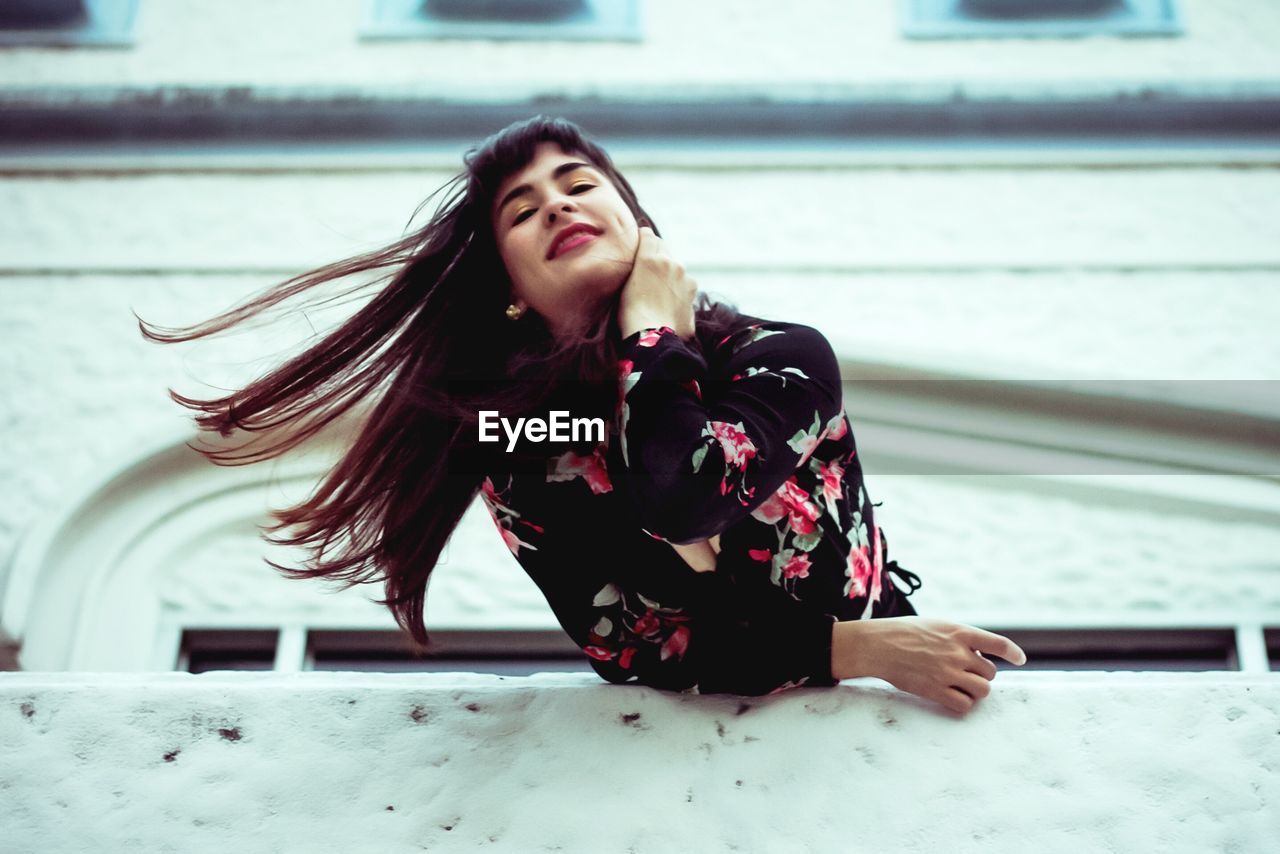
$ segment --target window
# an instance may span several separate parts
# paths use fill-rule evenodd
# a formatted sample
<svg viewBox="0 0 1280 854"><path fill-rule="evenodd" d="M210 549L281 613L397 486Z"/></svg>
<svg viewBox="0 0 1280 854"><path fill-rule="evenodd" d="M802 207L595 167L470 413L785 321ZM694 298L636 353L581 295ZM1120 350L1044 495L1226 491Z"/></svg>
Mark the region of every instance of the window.
<svg viewBox="0 0 1280 854"><path fill-rule="evenodd" d="M415 656L410 639L401 633L373 631L313 630L308 633L307 652L303 670L330 671L414 672L472 672L519 676L545 671L592 671L586 656L561 630L518 631L431 630L428 653L421 657Z"/></svg>
<svg viewBox="0 0 1280 854"><path fill-rule="evenodd" d="M1241 669L1234 630L1228 628L1216 629L1145 628L1141 629L1091 629L1078 630L1062 629L990 629L1011 639L1027 653L1028 662L1021 667L1007 663L995 656L987 655L999 669L1028 670L1113 671L1118 670L1154 671L1236 671Z"/></svg>
<svg viewBox="0 0 1280 854"><path fill-rule="evenodd" d="M1264 630L1265 647L1269 664L1270 671L1280 671L1280 628L1270 628Z"/></svg>
<svg viewBox="0 0 1280 854"><path fill-rule="evenodd" d="M193 673L201 673L217 670L273 670L279 634L277 630L244 630L188 629L183 632L175 670Z"/></svg>
<svg viewBox="0 0 1280 854"><path fill-rule="evenodd" d="M451 39L536 40L543 39L640 41L638 0L366 0L365 18L359 35L366 39L420 38Z"/></svg>
<svg viewBox="0 0 1280 854"><path fill-rule="evenodd" d="M899 17L903 35L909 38L1072 37L1096 35L1133 35L1175 36L1183 33L1180 11L1175 0L899 0Z"/></svg>
<svg viewBox="0 0 1280 854"><path fill-rule="evenodd" d="M188 628L183 630L175 670L197 673L219 670L274 670L392 672L471 672L523 677L538 672L593 672L586 655L559 629L527 630L430 630L430 647L423 656L416 655L414 643L403 632L379 629L306 629L293 660L279 659L282 633L277 629ZM1011 639L1028 654L1028 663L1020 668L994 656L987 657L1002 670L1109 671L1242 671L1238 638L1233 628L995 628L988 629ZM1270 670L1280 669L1280 627L1263 630Z"/></svg>
<svg viewBox="0 0 1280 854"><path fill-rule="evenodd" d="M585 655L561 630L430 630L431 645L423 656L415 655L415 648L408 636L401 631L313 629L307 631L301 661L280 661L279 668L293 670L388 672L471 672L518 676L547 671L593 672ZM217 670L275 670L282 638L278 629L234 629L190 628L183 630L174 669L196 674Z"/></svg>
<svg viewBox="0 0 1280 854"><path fill-rule="evenodd" d="M138 0L6 0L0 4L0 47L24 46L131 46Z"/></svg>

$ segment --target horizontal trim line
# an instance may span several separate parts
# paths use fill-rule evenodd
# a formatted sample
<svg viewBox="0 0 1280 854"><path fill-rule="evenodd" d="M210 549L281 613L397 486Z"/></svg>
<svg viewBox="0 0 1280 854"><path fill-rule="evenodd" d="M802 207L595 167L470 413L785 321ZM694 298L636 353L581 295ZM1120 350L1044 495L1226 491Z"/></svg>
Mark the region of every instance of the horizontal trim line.
<svg viewBox="0 0 1280 854"><path fill-rule="evenodd" d="M657 87L512 96L509 87L493 87L493 100L483 100L488 92L476 89L470 98L444 98L426 91L231 87L86 87L10 89L0 92L0 109L5 115L0 142L219 139L299 140L352 139L476 140L513 121L538 113L568 117L599 137L662 138L789 138L800 131L811 137L930 137L961 134L1000 137L1101 134L1118 138L1155 134L1251 135L1273 139L1280 135L1280 86L1221 86L1207 96L1192 92L1195 86L1135 83L1094 90L1079 86L1063 94L1029 87L967 92L960 85L882 87L881 91L834 86L746 87Z"/></svg>
<svg viewBox="0 0 1280 854"><path fill-rule="evenodd" d="M712 173L767 170L778 172L822 169L918 171L1070 171L1280 170L1280 145L1244 140L1184 139L1156 144L1121 145L1113 138L1090 139L1047 137L1032 145L1024 138L1011 143L982 137L941 139L847 140L837 145L829 141L796 139L734 143L720 140L672 145L658 140L648 144L623 141L609 143L610 155L623 171L642 169ZM109 141L85 145L65 143L52 152L49 143L0 151L0 177L34 177L148 175L180 173L249 175L312 174L334 175L428 171L459 172L465 146L380 145L372 140L327 147L286 141L264 148L229 141L211 145L130 145L115 151Z"/></svg>

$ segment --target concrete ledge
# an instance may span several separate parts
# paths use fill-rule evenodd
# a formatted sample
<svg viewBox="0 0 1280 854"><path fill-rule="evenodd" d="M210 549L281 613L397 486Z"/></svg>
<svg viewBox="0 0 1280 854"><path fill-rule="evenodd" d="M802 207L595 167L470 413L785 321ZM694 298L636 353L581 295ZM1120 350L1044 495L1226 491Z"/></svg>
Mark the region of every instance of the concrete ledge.
<svg viewBox="0 0 1280 854"><path fill-rule="evenodd" d="M0 826L14 851L454 851L485 847L510 851L849 850L1072 851L1263 851L1275 837L1280 786L1280 679L1276 675L1000 672L989 695L963 718L874 679L850 680L832 689L797 689L770 697L700 696L605 684L592 674L542 674L521 679L475 674L206 674L0 673Z"/></svg>

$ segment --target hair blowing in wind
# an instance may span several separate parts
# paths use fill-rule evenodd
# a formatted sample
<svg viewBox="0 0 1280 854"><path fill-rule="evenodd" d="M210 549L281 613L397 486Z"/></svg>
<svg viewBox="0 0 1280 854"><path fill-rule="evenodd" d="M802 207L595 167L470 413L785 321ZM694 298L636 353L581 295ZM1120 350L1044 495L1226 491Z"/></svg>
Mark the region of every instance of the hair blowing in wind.
<svg viewBox="0 0 1280 854"><path fill-rule="evenodd" d="M304 502L269 513L274 523L261 527L268 542L307 549L308 558L300 569L265 561L290 579L332 578L348 587L382 581L386 598L378 599L419 645L428 644L424 615L426 588L446 542L479 491L494 446L477 442L478 411L495 410L516 417L534 413L566 382L609 383L617 379L617 297L587 310L575 335L558 336L532 311L513 323L504 312L512 297L511 282L497 249L489 215L500 182L529 163L538 143L548 141L584 156L609 177L639 222L658 230L606 152L571 121L539 115L510 125L465 152L463 171L422 202L409 221L439 192L450 193L427 223L385 247L314 269L289 279L202 323L182 328L164 328L138 318L142 336L157 343L178 343L215 335L298 299L294 312L335 301L321 286L353 276L377 273L340 294L373 291L366 304L308 348L231 394L207 400L168 392L174 401L195 411L197 428L227 437L262 433L231 449L192 448L217 465L244 465L276 457L299 445L360 404L367 407L341 457ZM699 339L704 342L755 320L701 294L695 312Z"/></svg>

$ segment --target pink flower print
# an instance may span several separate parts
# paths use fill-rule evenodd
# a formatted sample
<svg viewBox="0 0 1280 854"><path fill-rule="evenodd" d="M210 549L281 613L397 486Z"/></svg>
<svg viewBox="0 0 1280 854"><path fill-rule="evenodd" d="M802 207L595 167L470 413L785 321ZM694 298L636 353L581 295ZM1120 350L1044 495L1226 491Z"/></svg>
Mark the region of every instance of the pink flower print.
<svg viewBox="0 0 1280 854"><path fill-rule="evenodd" d="M816 530L815 521L822 512L810 499L810 495L798 484L793 474L779 489L754 511L750 515L759 520L773 525L786 516L790 530L797 534L809 534Z"/></svg>
<svg viewBox="0 0 1280 854"><path fill-rule="evenodd" d="M618 364L618 379L626 379L632 371L634 367L634 363L633 360L627 359L621 359Z"/></svg>
<svg viewBox="0 0 1280 854"><path fill-rule="evenodd" d="M874 572L871 562L866 553L868 546L850 548L845 573L849 579L844 588L844 596L853 599L867 594L868 584Z"/></svg>
<svg viewBox="0 0 1280 854"><path fill-rule="evenodd" d="M752 324L746 327L742 330L738 330L737 332L733 332L727 335L718 342L717 347L722 345L736 335L741 333L742 331L751 330L759 328L760 324Z"/></svg>
<svg viewBox="0 0 1280 854"><path fill-rule="evenodd" d="M499 501L496 489L490 477L486 476L483 481L481 487L483 496L486 500L486 505L489 507L491 514L493 511L492 505L500 503Z"/></svg>
<svg viewBox="0 0 1280 854"><path fill-rule="evenodd" d="M634 631L639 635L647 638L652 636L660 630L660 626L659 619L651 607L636 622Z"/></svg>
<svg viewBox="0 0 1280 854"><path fill-rule="evenodd" d="M645 330L641 334L638 340L638 346L650 347L655 346L664 331L673 334L676 332L671 326L663 326L657 328Z"/></svg>
<svg viewBox="0 0 1280 854"><path fill-rule="evenodd" d="M584 477L593 494L602 494L612 491L612 486L608 473L602 445L598 445L589 456L570 451L555 458L551 461L546 479L550 482L567 481L577 477Z"/></svg>
<svg viewBox="0 0 1280 854"><path fill-rule="evenodd" d="M674 655L679 660L683 660L688 647L690 631L686 626L679 626L666 640L660 650L660 658L665 661Z"/></svg>
<svg viewBox="0 0 1280 854"><path fill-rule="evenodd" d="M788 442L791 448L797 453L801 455L797 465L803 465L824 438L823 434L819 432L822 425L820 413L815 410L813 423L806 429L797 432Z"/></svg>
<svg viewBox="0 0 1280 854"><path fill-rule="evenodd" d="M757 448L744 431L742 423L734 424L715 421L707 421L702 433L702 437L712 437L718 441L725 459L725 469L720 485L720 495L727 495L730 488L729 483L734 470L745 472L746 463L757 455ZM703 443L694 452L691 457L691 465L694 472L700 471L711 446ZM754 488L744 489L740 487L738 491L749 497L754 495ZM745 506L748 502L739 495L738 500Z"/></svg>
<svg viewBox="0 0 1280 854"><path fill-rule="evenodd" d="M881 538L879 527L873 524L873 570L868 607L879 599L882 587L883 571L883 560Z"/></svg>
<svg viewBox="0 0 1280 854"><path fill-rule="evenodd" d="M821 480L821 493L823 502L829 513L834 516L836 502L843 498L843 468L838 461L833 460L829 463L824 463L820 465L818 474Z"/></svg>
<svg viewBox="0 0 1280 854"><path fill-rule="evenodd" d="M768 695L775 695L791 689L801 687L805 685L810 677L805 676L796 681L788 681L776 688L770 691Z"/></svg>
<svg viewBox="0 0 1280 854"><path fill-rule="evenodd" d="M637 649L633 646L629 646L623 650L619 657L618 662L619 666L623 669L629 669L631 665L631 661Z"/></svg>
<svg viewBox="0 0 1280 854"><path fill-rule="evenodd" d="M755 342L769 336L783 334L782 330L765 330L761 328L761 324L753 324L748 327L749 333L745 338L734 345L732 352L736 354L746 347Z"/></svg>
<svg viewBox="0 0 1280 854"><path fill-rule="evenodd" d="M499 523L498 527L505 544L512 554L518 557L520 546L536 550L535 547L521 540L513 531Z"/></svg>
<svg viewBox="0 0 1280 854"><path fill-rule="evenodd" d="M540 533L545 532L542 527L526 521L518 519L519 514L502 504L491 480L487 476L482 483L481 490L482 499L507 548L518 558L519 548L523 547L536 551L537 547L521 540L512 528L512 519ZM499 510L502 514L502 518L499 517Z"/></svg>
<svg viewBox="0 0 1280 854"><path fill-rule="evenodd" d="M660 653L660 658L665 661L673 655L682 660L687 650L690 632L686 626L681 625L677 627L663 644Z"/></svg>
<svg viewBox="0 0 1280 854"><path fill-rule="evenodd" d="M698 382L696 378L692 378L689 382L682 385L682 387L694 393L698 400L702 401L702 393Z"/></svg>
<svg viewBox="0 0 1280 854"><path fill-rule="evenodd" d="M828 424L826 430L827 439L839 441L847 434L848 426L845 409L841 409Z"/></svg>
<svg viewBox="0 0 1280 854"><path fill-rule="evenodd" d="M732 332L725 336L717 343L716 347L722 346L726 342L730 340L738 332Z"/></svg>
<svg viewBox="0 0 1280 854"><path fill-rule="evenodd" d="M810 562L807 554L803 552L799 552L793 554L782 568L782 575L784 579L799 578L807 578L809 574Z"/></svg>
<svg viewBox="0 0 1280 854"><path fill-rule="evenodd" d="M708 429L704 429L703 435L711 435L719 441L723 452L726 464L735 468L744 469L747 461L756 456L757 448L746 434L742 423L733 424L717 421L708 421Z"/></svg>
<svg viewBox="0 0 1280 854"><path fill-rule="evenodd" d="M591 657L599 660L608 661L612 659L613 655L609 650L599 646L593 645L584 646L584 652Z"/></svg>
<svg viewBox="0 0 1280 854"><path fill-rule="evenodd" d="M761 562L768 562L772 560L773 556L772 552L766 549L752 549L748 551L748 556L752 559Z"/></svg>

